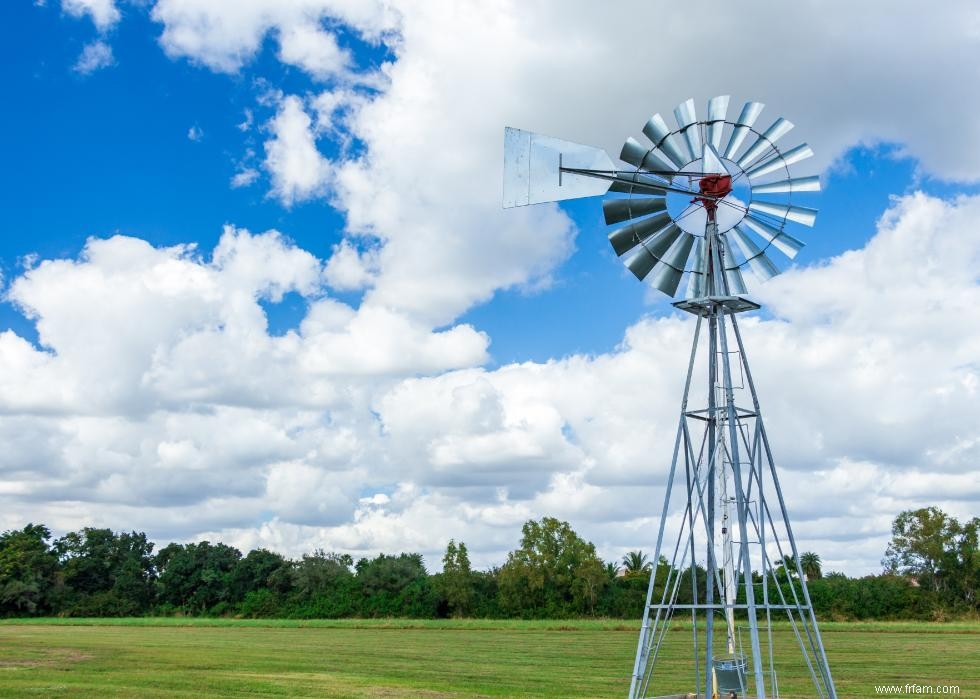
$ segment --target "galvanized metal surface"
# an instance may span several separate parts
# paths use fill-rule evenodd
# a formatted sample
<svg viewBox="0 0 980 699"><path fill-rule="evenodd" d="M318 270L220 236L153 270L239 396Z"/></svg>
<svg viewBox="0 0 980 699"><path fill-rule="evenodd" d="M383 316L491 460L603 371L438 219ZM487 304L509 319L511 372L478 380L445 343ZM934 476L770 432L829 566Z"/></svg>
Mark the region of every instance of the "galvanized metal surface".
<svg viewBox="0 0 980 699"><path fill-rule="evenodd" d="M726 159L734 160L735 156L744 140L749 135L750 131L764 107L764 104L757 102L747 102L743 107L738 118L734 123L732 132L730 138L723 155Z"/></svg>
<svg viewBox="0 0 980 699"><path fill-rule="evenodd" d="M681 146L677 142L673 133L660 114L654 114L643 128L643 132L656 148L662 151L673 164L679 169L687 162L694 158L686 158Z"/></svg>
<svg viewBox="0 0 980 699"><path fill-rule="evenodd" d="M602 206L611 245L633 274L670 296L676 295L686 275L685 297L674 306L697 317L653 560L668 559L664 580L658 567L650 578L629 693L630 699L648 698L657 685L655 672L671 620L681 611L692 620L693 693L661 695L669 697L711 696L714 691L735 686L758 699L780 696L774 661L773 619L787 619L818 698L836 699L837 695L810 600L736 315L760 307L747 298L743 269L762 281L780 273L771 251L792 259L804 243L786 231L788 222L813 226L817 211L792 200L795 194L820 191L818 177L793 177L788 168L813 154L805 143L782 152L775 143L793 127L781 116L761 134L754 127L764 105L748 101L735 121L727 121L728 95L710 99L705 120L699 122L692 99L673 110L678 127L672 130L658 113L642 128L650 146L628 137L619 157L634 170L617 170L602 150L515 129L505 131L504 207L609 194ZM749 195L704 196L698 188L699 177L728 173ZM707 203L728 215L725 229L709 216L704 232L683 229L678 222ZM692 379L698 366L706 371L708 388L705 408L689 408ZM774 562L794 555L798 586L780 587ZM683 570L689 572L691 603L678 603ZM671 208L671 198L682 194L694 201L681 214ZM745 386L751 394L752 408L737 404L735 392ZM714 654L715 632L723 633L728 656ZM753 572L761 573L762 602L756 600ZM749 643L743 647L741 631L735 624L744 624ZM703 563L708 577L700 580L694 571ZM755 135L752 145L739 154L748 136ZM699 355L699 345L706 337L706 351ZM727 130L729 134L723 153L720 148ZM768 195L772 200L755 199L756 194Z"/></svg>
<svg viewBox="0 0 980 699"><path fill-rule="evenodd" d="M687 163L700 157L701 149L700 133L697 124L697 120L695 107L693 99L689 99L675 108L674 115L687 146L688 154Z"/></svg>
<svg viewBox="0 0 980 699"><path fill-rule="evenodd" d="M716 151L720 151L721 147L721 143L730 97L729 95L712 97L709 101L708 110L708 141Z"/></svg>
<svg viewBox="0 0 980 699"><path fill-rule="evenodd" d="M771 193L796 192L813 192L820 191L821 188L819 176L808 176L810 177L792 178L766 184L761 184L753 186L752 190L754 194Z"/></svg>
<svg viewBox="0 0 980 699"><path fill-rule="evenodd" d="M808 226L813 226L816 218L817 210L812 208L796 206L785 204L755 200L749 204L749 211L754 211L789 220Z"/></svg>
<svg viewBox="0 0 980 699"><path fill-rule="evenodd" d="M744 169L755 160L758 156L770 151L778 140L792 129L794 125L783 117L779 117L767 130L758 137L754 144L747 149L744 154L737 159L736 163Z"/></svg>
<svg viewBox="0 0 980 699"><path fill-rule="evenodd" d="M820 190L819 177L791 177L789 167L813 154L805 143L783 152L774 143L792 128L792 124L780 116L762 133L753 128L764 106L756 101L746 103L735 121L725 121L730 97L720 96L709 99L706 119L699 121L693 99L683 102L673 111L678 127L673 130L659 113L652 116L642 130L651 144L627 137L619 157L634 170L617 170L601 150L509 127L505 132L504 207L606 194L603 210L607 225L620 226L608 234L614 250L631 272L665 294L695 298L705 295L708 259L703 250L704 236L688 217L707 202L716 201L716 220L722 223L719 247L724 259L724 280L736 295L748 293L744 269L752 270L752 280L766 280L779 273L781 263L796 256L805 243L785 230L795 224L813 226L817 211L794 202L792 197ZM698 188L699 177L711 174L728 174L743 193L732 192L721 198L702 195ZM755 135L753 144L742 154L738 153L748 135ZM689 204L682 213L672 207L671 200ZM723 156L719 149L726 131L730 131ZM667 229L666 213L680 230ZM690 245L681 232L695 236ZM756 194L768 195L766 201L755 198Z"/></svg>
<svg viewBox="0 0 980 699"><path fill-rule="evenodd" d="M626 140L621 157L641 171L650 171L649 157L658 147L679 170L676 175L728 174L749 188L749 201L741 201L732 193L717 202L726 221L719 244L723 256L726 282L738 294L748 293L742 270L751 269L755 279L764 281L779 273L779 266L769 253L771 247L792 260L805 243L784 231L788 223L813 224L817 210L792 204L792 194L819 191L819 177L789 177L789 166L813 154L805 143L782 153L774 144L793 128L792 122L778 117L762 134L752 128L763 108L761 103L747 102L734 122L724 122L729 97L721 96L709 100L707 120L698 121L693 100L687 100L673 110L678 128L672 131L660 114L654 115L642 130L655 146L649 149L631 137ZM708 260L698 243L686 247L690 256L681 263L675 255L661 265L663 250L650 256L614 243L614 249L630 270L662 292L674 295L682 287L673 270L683 269L688 278L682 292L687 299L703 296ZM631 207L614 199L603 207L620 215ZM666 183L677 178L665 177L664 193L668 212L670 198L677 189ZM756 137L752 146L734 160L743 141L751 133ZM724 156L718 150L725 128L732 128ZM773 195L784 201L761 201L751 198L757 193ZM626 188L621 185L609 189L611 194L623 192ZM686 226L686 231L703 241L704 236ZM772 173L782 174L783 179L767 181ZM674 213L675 223L689 214L686 210L682 216ZM632 191L629 200L633 200L643 193ZM699 198L692 191L694 207ZM622 233L610 237L620 241ZM726 236L735 246L727 246Z"/></svg>
<svg viewBox="0 0 980 699"><path fill-rule="evenodd" d="M716 613L722 619L729 652L744 655L745 671L739 696L778 697L778 682L774 668L771 623L774 618L788 619L814 686L814 696L836 699L836 693L803 575L756 393L735 314L743 309L737 296L725 295L674 304L699 315L681 405L681 415L656 546L656 558L672 549L665 580L658 580L659 569L652 574L629 697L639 699L656 692L655 667L671 620L677 612L691 613L695 631L701 627L706 640L698 666L710 670L693 678L705 697L738 681L738 671L724 679L718 677L719 659L711 650ZM704 359L709 381L707 408L691 410L688 406L693 373L701 337L702 318L708 321L708 350ZM695 548L707 562L708 580L692 604L677 602L679 575L673 571L696 570ZM706 287L728 291L721 241L725 239L710 227L706 232L707 255L711 261ZM801 596L794 585L788 598L779 585L773 560L783 560L785 542L794 553ZM730 584L733 580L742 590L754 590L752 571L760 572L765 586L762 604L757 603L755 594L746 594L743 602L734 602ZM726 491L732 493L734 542L720 532L716 514L724 516ZM734 609L746 615L748 647L734 646ZM749 389L754 407L751 411L738 407L734 394L740 384ZM681 522L672 545L667 545L665 521ZM675 477L683 472L687 496L678 500ZM769 502L774 495L781 505L775 518ZM664 589L659 600L653 600L653 590ZM695 429L688 422L693 419L702 427ZM736 367L742 378L734 380Z"/></svg>
<svg viewBox="0 0 980 699"><path fill-rule="evenodd" d="M573 167L603 170L612 170L613 164L607 153L600 149L518 129L507 127L504 134L503 207L507 208L532 204L601 195L609 189L609 182L586 177L573 176L561 177L560 170L561 165Z"/></svg>
<svg viewBox="0 0 980 699"><path fill-rule="evenodd" d="M659 212L666 211L666 201L664 197L632 197L624 199L608 199L603 202L603 213L606 224L609 225Z"/></svg>
<svg viewBox="0 0 980 699"><path fill-rule="evenodd" d="M804 143L786 151L777 154L771 158L757 164L749 168L746 172L746 176L750 179L755 179L763 176L780 169L786 169L791 165L813 156L813 151L808 145ZM800 188L795 191L805 191Z"/></svg>

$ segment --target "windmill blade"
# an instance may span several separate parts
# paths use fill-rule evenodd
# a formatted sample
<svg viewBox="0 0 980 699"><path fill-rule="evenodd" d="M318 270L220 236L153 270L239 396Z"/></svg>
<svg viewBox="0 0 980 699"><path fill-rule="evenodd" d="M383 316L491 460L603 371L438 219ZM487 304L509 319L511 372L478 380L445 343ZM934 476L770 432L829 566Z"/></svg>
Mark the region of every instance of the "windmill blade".
<svg viewBox="0 0 980 699"><path fill-rule="evenodd" d="M504 168L503 207L508 208L539 203L603 195L609 188L608 181L567 173L561 173L560 167L570 167L599 170L613 170L613 164L608 155L600 149L518 129L506 127L504 139Z"/></svg>
<svg viewBox="0 0 980 699"><path fill-rule="evenodd" d="M714 147L709 142L705 142L702 151L702 170L707 173L730 174Z"/></svg>
<svg viewBox="0 0 980 699"><path fill-rule="evenodd" d="M754 275L763 283L779 273L779 269L765 253L736 225L725 235L731 235Z"/></svg>
<svg viewBox="0 0 980 699"><path fill-rule="evenodd" d="M815 209L761 201L752 201L749 205L749 210L754 211L789 220L811 227L814 225L817 212Z"/></svg>
<svg viewBox="0 0 980 699"><path fill-rule="evenodd" d="M747 102L743 107L739 117L736 121L727 146L723 155L727 159L734 160L734 156L747 136L752 126L753 126L764 107L764 103L754 102Z"/></svg>
<svg viewBox="0 0 980 699"><path fill-rule="evenodd" d="M663 257L680 235L681 231L675 224L671 224L656 234L639 246L634 254L626 261L626 265L638 279L643 280Z"/></svg>
<svg viewBox="0 0 980 699"><path fill-rule="evenodd" d="M736 267L737 268L727 269L724 272L728 288L728 292L733 295L747 294L748 290L740 269Z"/></svg>
<svg viewBox="0 0 980 699"><path fill-rule="evenodd" d="M820 191L821 188L819 176L808 176L810 177L795 178L784 180L762 185L753 186L752 189L753 194L779 193L786 192L813 192Z"/></svg>
<svg viewBox="0 0 980 699"><path fill-rule="evenodd" d="M689 272L687 298L700 298L706 295L704 291L704 287L706 278L705 269L705 243L704 238L697 237L694 244L693 263Z"/></svg>
<svg viewBox="0 0 980 699"><path fill-rule="evenodd" d="M742 275L740 267L734 257L726 237L722 235L718 237L720 244L723 257L724 274L729 294L744 294L748 293L747 288Z"/></svg>
<svg viewBox="0 0 980 699"><path fill-rule="evenodd" d="M690 233L683 232L673 243L653 269L650 278L651 285L670 296L674 296L680 283L689 256L695 239Z"/></svg>
<svg viewBox="0 0 980 699"><path fill-rule="evenodd" d="M675 165L655 150L646 148L632 137L628 137L619 156L621 160L633 165L639 169L658 170L665 170L672 171L676 170Z"/></svg>
<svg viewBox="0 0 980 699"><path fill-rule="evenodd" d="M716 151L720 151L721 147L721 143L730 97L729 95L712 97L709 101L708 110L708 141Z"/></svg>
<svg viewBox="0 0 980 699"><path fill-rule="evenodd" d="M746 225L752 229L774 247L791 259L795 257L805 244L805 243L749 213L744 218Z"/></svg>
<svg viewBox="0 0 980 699"><path fill-rule="evenodd" d="M780 116L756 141L737 161L737 164L744 169L747 165L764 152L770 149L775 142L787 133L793 128L793 124Z"/></svg>
<svg viewBox="0 0 980 699"><path fill-rule="evenodd" d="M759 164L746 171L746 175L751 179L757 178L776 170L780 168L788 168L788 166L812 156L813 152L808 145L804 143L789 150L778 154L774 157Z"/></svg>
<svg viewBox="0 0 980 699"><path fill-rule="evenodd" d="M636 221L609 233L608 238L617 256L621 256L635 247L640 245L670 224L671 220L668 212L664 211L647 218Z"/></svg>
<svg viewBox="0 0 980 699"><path fill-rule="evenodd" d="M615 177L610 186L609 192L638 193L663 196L667 192L664 188L665 181L640 172L614 171L607 174Z"/></svg>
<svg viewBox="0 0 980 699"><path fill-rule="evenodd" d="M655 196L665 194L665 190L656 186L632 181L624 178L613 181L609 188L609 192L622 193L632 195L646 195Z"/></svg>
<svg viewBox="0 0 980 699"><path fill-rule="evenodd" d="M666 210L666 199L662 197L646 197L640 198L632 197L620 199L608 199L603 202L603 212L606 224L609 225Z"/></svg>
<svg viewBox="0 0 980 699"><path fill-rule="evenodd" d="M679 169L688 161L676 143L674 137L662 116L658 113L651 117L643 129L644 134L672 163L675 168Z"/></svg>
<svg viewBox="0 0 980 699"><path fill-rule="evenodd" d="M694 99L689 99L674 109L674 116L684 136L690 157L686 160L692 161L699 157L702 149L699 128L696 124L697 120Z"/></svg>

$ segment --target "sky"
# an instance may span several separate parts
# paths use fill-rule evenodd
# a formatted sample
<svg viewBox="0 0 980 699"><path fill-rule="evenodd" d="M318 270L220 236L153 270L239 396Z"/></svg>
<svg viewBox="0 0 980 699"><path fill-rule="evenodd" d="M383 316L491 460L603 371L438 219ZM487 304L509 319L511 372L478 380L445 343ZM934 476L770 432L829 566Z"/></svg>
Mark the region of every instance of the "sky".
<svg viewBox="0 0 980 699"><path fill-rule="evenodd" d="M784 274L751 290L763 310L740 319L799 545L822 555L825 568L856 575L878 572L893 518L904 509L937 504L961 519L980 510L980 83L980 9L965 1L930 8L881 2L716 5L708 14L638 2L454 2L394 0L16 0L0 9L0 66L8 98L0 116L3 134L0 338L0 530L40 521L59 533L87 525L146 531L158 543L207 539L294 555L317 548L361 555L418 550L436 570L449 537L465 541L478 568L502 563L527 519L552 515L568 521L609 560L653 545L693 324L662 295L630 276L608 246L599 199L501 209L502 128L515 126L618 152L650 117L693 97L700 111L714 94L767 103L762 122L785 115L816 153L803 172L822 176L817 226L798 234L808 243Z"/></svg>

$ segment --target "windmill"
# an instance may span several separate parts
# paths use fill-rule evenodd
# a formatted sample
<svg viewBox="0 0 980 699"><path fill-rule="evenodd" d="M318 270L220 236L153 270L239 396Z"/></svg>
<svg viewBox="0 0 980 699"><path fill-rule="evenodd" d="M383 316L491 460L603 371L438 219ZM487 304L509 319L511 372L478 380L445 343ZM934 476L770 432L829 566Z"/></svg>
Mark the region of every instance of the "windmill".
<svg viewBox="0 0 980 699"><path fill-rule="evenodd" d="M505 129L503 204L504 208L603 195L603 212L612 249L634 275L670 297L682 297L672 305L697 317L657 535L654 559L628 698L667 697L779 697L778 665L783 666L784 653L773 634L773 621L784 620L797 650L793 652L812 682L814 696L836 699L836 691L806 584L736 314L761 308L747 297L746 278L762 283L780 272L779 263L793 258L804 244L787 230L794 225L813 226L817 210L799 204L821 188L818 176L794 177L789 168L814 154L806 143L785 149L779 144L794 125L780 116L765 131L755 128L764 105L748 101L734 119L728 119L729 96L709 99L706 119L698 120L693 99L674 109L675 129L658 113L642 128L646 143L628 137L618 158L627 165L618 167L603 150L513 128ZM681 617L692 622L690 680L682 689L657 670L671 621ZM705 405L692 404L692 379L704 380ZM789 577L785 561L796 567L796 580Z"/></svg>

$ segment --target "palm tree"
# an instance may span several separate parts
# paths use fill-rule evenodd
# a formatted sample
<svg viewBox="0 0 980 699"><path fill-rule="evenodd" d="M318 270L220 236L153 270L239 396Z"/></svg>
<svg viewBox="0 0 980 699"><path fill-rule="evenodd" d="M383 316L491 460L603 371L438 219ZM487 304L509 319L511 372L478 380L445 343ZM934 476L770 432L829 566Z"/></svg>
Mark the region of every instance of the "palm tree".
<svg viewBox="0 0 980 699"><path fill-rule="evenodd" d="M648 556L640 550L628 552L622 559L626 576L631 576L649 572L651 565L648 560Z"/></svg>
<svg viewBox="0 0 980 699"><path fill-rule="evenodd" d="M821 563L822 563L820 556L813 552L805 552L800 555L800 562L804 575L805 579L818 579L822 577Z"/></svg>
<svg viewBox="0 0 980 699"><path fill-rule="evenodd" d="M614 562L606 562L605 567L605 571L607 576L611 581L618 577L620 570L619 566Z"/></svg>
<svg viewBox="0 0 980 699"><path fill-rule="evenodd" d="M775 562L775 571L778 577L779 570L781 569L786 579L791 580L797 577L796 558L790 555L784 555L782 559Z"/></svg>

